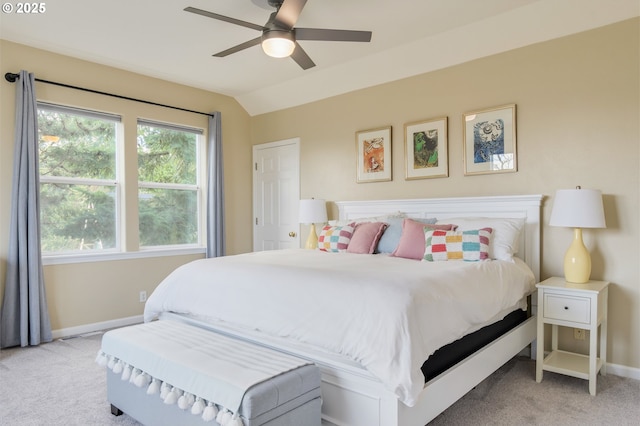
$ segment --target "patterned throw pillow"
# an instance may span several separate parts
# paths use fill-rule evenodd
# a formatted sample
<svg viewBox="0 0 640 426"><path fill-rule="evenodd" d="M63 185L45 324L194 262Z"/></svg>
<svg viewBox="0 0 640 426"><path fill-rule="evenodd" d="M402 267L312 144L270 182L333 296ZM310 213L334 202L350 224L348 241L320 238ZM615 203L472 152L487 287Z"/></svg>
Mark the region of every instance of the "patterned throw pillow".
<svg viewBox="0 0 640 426"><path fill-rule="evenodd" d="M355 227L355 222L348 225L334 226L328 225L324 226L318 239L318 249L322 251L331 252L337 252L346 251L354 231Z"/></svg>
<svg viewBox="0 0 640 426"><path fill-rule="evenodd" d="M513 262L513 255L518 252L519 244L519 236L526 220L522 218L504 218L482 217L463 217L461 218L448 218L449 223L455 223L460 231L487 228L492 228L492 241L489 250L489 255L491 259L495 259L509 261Z"/></svg>
<svg viewBox="0 0 640 426"><path fill-rule="evenodd" d="M425 229L425 251L423 261L444 261L451 260L478 261L490 259L489 254L489 248L492 232L492 228L481 228L483 229L460 231L451 231L431 230Z"/></svg>
<svg viewBox="0 0 640 426"><path fill-rule="evenodd" d="M425 250L425 229L436 230L451 230L456 229L456 225L446 224L442 224L438 225L422 223L417 220L407 218L403 220L402 229L402 234L395 250L393 251L392 256L397 257L401 257L409 259L420 260L423 258Z"/></svg>

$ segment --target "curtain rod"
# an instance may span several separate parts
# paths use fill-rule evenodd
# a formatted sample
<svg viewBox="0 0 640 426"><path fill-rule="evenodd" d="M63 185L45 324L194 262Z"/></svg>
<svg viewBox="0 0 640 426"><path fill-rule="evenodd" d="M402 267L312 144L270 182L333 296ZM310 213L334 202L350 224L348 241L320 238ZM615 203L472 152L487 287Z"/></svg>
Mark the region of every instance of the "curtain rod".
<svg viewBox="0 0 640 426"><path fill-rule="evenodd" d="M110 93L80 87L36 78L35 81L78 90L98 94L136 102L178 110L186 112L209 116L213 117L213 114L183 108L159 103ZM8 82L12 83L16 82L20 75L15 73L6 73L5 78Z"/></svg>

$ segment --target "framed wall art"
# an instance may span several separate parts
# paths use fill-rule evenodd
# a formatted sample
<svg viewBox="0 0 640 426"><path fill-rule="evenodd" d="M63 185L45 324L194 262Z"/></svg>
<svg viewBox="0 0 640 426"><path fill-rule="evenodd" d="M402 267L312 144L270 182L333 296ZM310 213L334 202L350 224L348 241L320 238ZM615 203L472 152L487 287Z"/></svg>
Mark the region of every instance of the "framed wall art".
<svg viewBox="0 0 640 426"><path fill-rule="evenodd" d="M448 150L447 117L442 117L411 123L405 124L405 180L428 178L448 177Z"/></svg>
<svg viewBox="0 0 640 426"><path fill-rule="evenodd" d="M510 172L517 172L516 131L516 104L511 104L463 114L465 175Z"/></svg>
<svg viewBox="0 0 640 426"><path fill-rule="evenodd" d="M391 126L387 126L381 128L356 132L357 172L357 183L385 181L390 181L392 178L391 145Z"/></svg>

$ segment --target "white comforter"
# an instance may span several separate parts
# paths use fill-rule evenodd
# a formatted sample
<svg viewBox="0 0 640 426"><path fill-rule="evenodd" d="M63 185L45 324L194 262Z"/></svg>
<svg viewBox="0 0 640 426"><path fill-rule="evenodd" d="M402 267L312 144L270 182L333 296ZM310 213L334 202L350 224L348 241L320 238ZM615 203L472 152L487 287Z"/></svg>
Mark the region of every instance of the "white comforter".
<svg viewBox="0 0 640 426"><path fill-rule="evenodd" d="M154 320L164 311L195 315L213 322L222 321L230 324L296 340L347 356L360 363L374 375L406 405L413 406L424 385L424 377L419 369L426 358L437 349L493 320L507 309L518 305L523 296L534 290L534 276L523 262L488 261L484 262L422 262L383 255L340 254L295 249L252 253L194 261L175 270L160 284L147 301L144 314L145 321Z"/></svg>

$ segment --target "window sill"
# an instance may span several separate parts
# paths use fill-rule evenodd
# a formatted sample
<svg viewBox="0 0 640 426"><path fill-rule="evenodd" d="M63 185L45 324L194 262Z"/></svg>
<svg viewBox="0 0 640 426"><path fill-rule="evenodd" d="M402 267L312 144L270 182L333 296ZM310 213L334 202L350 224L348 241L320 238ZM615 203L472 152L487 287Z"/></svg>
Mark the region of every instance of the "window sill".
<svg viewBox="0 0 640 426"><path fill-rule="evenodd" d="M172 256L176 256L202 254L206 254L206 248L202 247L179 248L173 247L171 248L163 248L143 249L139 251L131 252L109 252L86 254L52 255L42 257L42 263L44 266L51 265L80 263L85 263L111 261Z"/></svg>

